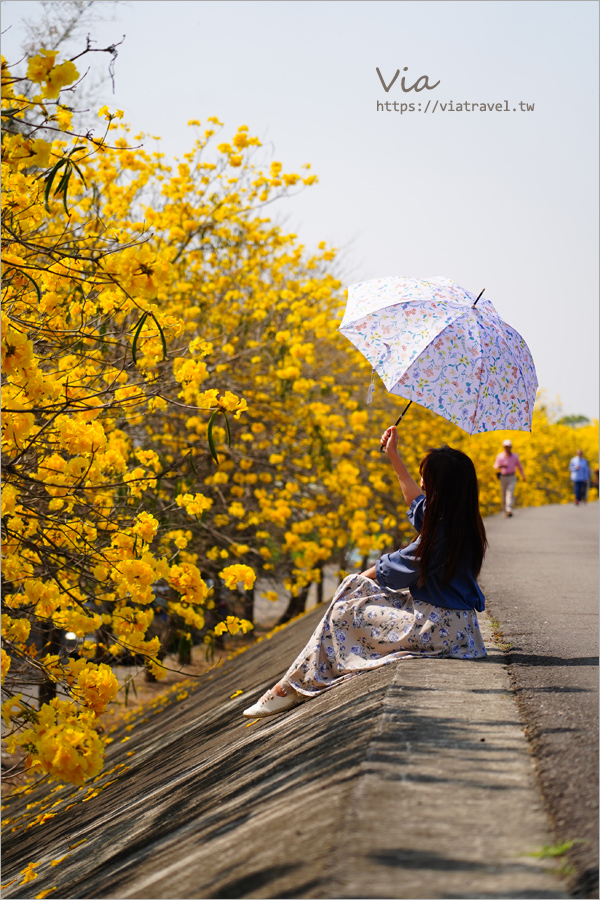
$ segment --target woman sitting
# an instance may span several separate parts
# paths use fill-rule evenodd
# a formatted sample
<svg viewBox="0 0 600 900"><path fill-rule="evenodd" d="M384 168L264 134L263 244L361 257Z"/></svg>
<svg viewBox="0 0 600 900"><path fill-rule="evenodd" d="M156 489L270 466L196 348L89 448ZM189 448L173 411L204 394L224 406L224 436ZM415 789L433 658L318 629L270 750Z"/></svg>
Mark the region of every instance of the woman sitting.
<svg viewBox="0 0 600 900"><path fill-rule="evenodd" d="M486 653L475 613L483 610L485 601L477 580L488 543L479 508L477 476L471 459L460 451L446 446L428 452L420 464L421 487L413 480L398 453L396 427L389 428L380 439L395 471L408 508L408 517L420 536L406 548L382 556L373 567L362 573L348 576L339 586L328 609L303 650L281 680L242 715L253 719L283 712L360 673L396 661L420 656L482 659Z"/></svg>

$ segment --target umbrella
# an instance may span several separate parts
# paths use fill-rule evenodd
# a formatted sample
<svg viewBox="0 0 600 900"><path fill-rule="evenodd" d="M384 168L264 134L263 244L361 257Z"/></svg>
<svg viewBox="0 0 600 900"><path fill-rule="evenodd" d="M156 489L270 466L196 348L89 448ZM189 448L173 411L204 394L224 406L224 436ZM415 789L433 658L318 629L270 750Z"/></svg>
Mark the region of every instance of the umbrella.
<svg viewBox="0 0 600 900"><path fill-rule="evenodd" d="M347 307L339 329L369 361L389 392L415 402L446 418L470 434L498 430L530 430L538 381L530 351L520 334L500 318L492 303L481 294L477 297L443 276L422 280L405 277L388 277L349 286Z"/></svg>

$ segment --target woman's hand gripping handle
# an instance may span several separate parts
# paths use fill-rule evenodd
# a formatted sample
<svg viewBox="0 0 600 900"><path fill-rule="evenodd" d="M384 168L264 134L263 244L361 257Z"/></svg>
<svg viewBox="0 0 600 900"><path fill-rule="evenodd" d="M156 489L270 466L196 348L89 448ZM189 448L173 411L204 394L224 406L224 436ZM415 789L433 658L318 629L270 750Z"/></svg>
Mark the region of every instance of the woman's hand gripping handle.
<svg viewBox="0 0 600 900"><path fill-rule="evenodd" d="M390 453L397 453L398 435L396 426L391 426L384 432L381 438L381 446L380 451L390 455Z"/></svg>
<svg viewBox="0 0 600 900"><path fill-rule="evenodd" d="M396 426L392 426L383 433L381 440L381 450L387 454L395 471L406 503L409 507L413 500L422 494L422 488L413 480L408 471L398 452L398 435Z"/></svg>

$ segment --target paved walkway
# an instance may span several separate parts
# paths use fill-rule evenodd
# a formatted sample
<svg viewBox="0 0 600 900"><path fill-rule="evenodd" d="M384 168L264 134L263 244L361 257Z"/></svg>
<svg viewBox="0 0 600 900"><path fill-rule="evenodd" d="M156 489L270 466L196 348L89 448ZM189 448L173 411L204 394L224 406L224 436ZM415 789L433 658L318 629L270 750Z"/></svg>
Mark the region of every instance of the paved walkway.
<svg viewBox="0 0 600 900"><path fill-rule="evenodd" d="M4 896L29 898L53 887L52 898L339 898L567 898L566 883L550 870L557 864L536 854L555 841L544 807L503 651L488 636L489 657L482 661L408 659L358 677L284 715L249 725L240 711L283 673L314 628L322 612L316 609L232 661L227 668L204 677L188 698L159 705L114 733L108 753L106 776L95 786L98 795L57 791L50 821L30 829L20 828L3 840L3 881L6 885L29 861L39 862L39 879L28 885L9 884ZM21 808L39 798L33 793L20 800ZM8 815L19 816L19 804L12 803ZM540 563L531 559L532 573ZM490 633L486 615L481 622Z"/></svg>
<svg viewBox="0 0 600 900"><path fill-rule="evenodd" d="M538 775L558 841L573 843L568 862L576 869L571 883L580 896L598 897L598 570L599 508L597 502L585 506L563 505L516 510L513 518L491 517L486 524L491 549L481 577L490 612L501 621L508 652L509 673L535 755Z"/></svg>

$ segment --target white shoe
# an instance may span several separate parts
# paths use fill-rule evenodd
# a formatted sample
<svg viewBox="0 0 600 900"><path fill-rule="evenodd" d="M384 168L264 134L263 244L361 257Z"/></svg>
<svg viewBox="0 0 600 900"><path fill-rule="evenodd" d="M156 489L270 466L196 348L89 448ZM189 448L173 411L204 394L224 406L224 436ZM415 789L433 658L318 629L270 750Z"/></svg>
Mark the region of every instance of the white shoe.
<svg viewBox="0 0 600 900"><path fill-rule="evenodd" d="M300 695L290 688L285 696L276 695L273 690L267 691L254 705L243 711L242 716L249 718L261 718L280 713L288 710L302 703L309 698Z"/></svg>

